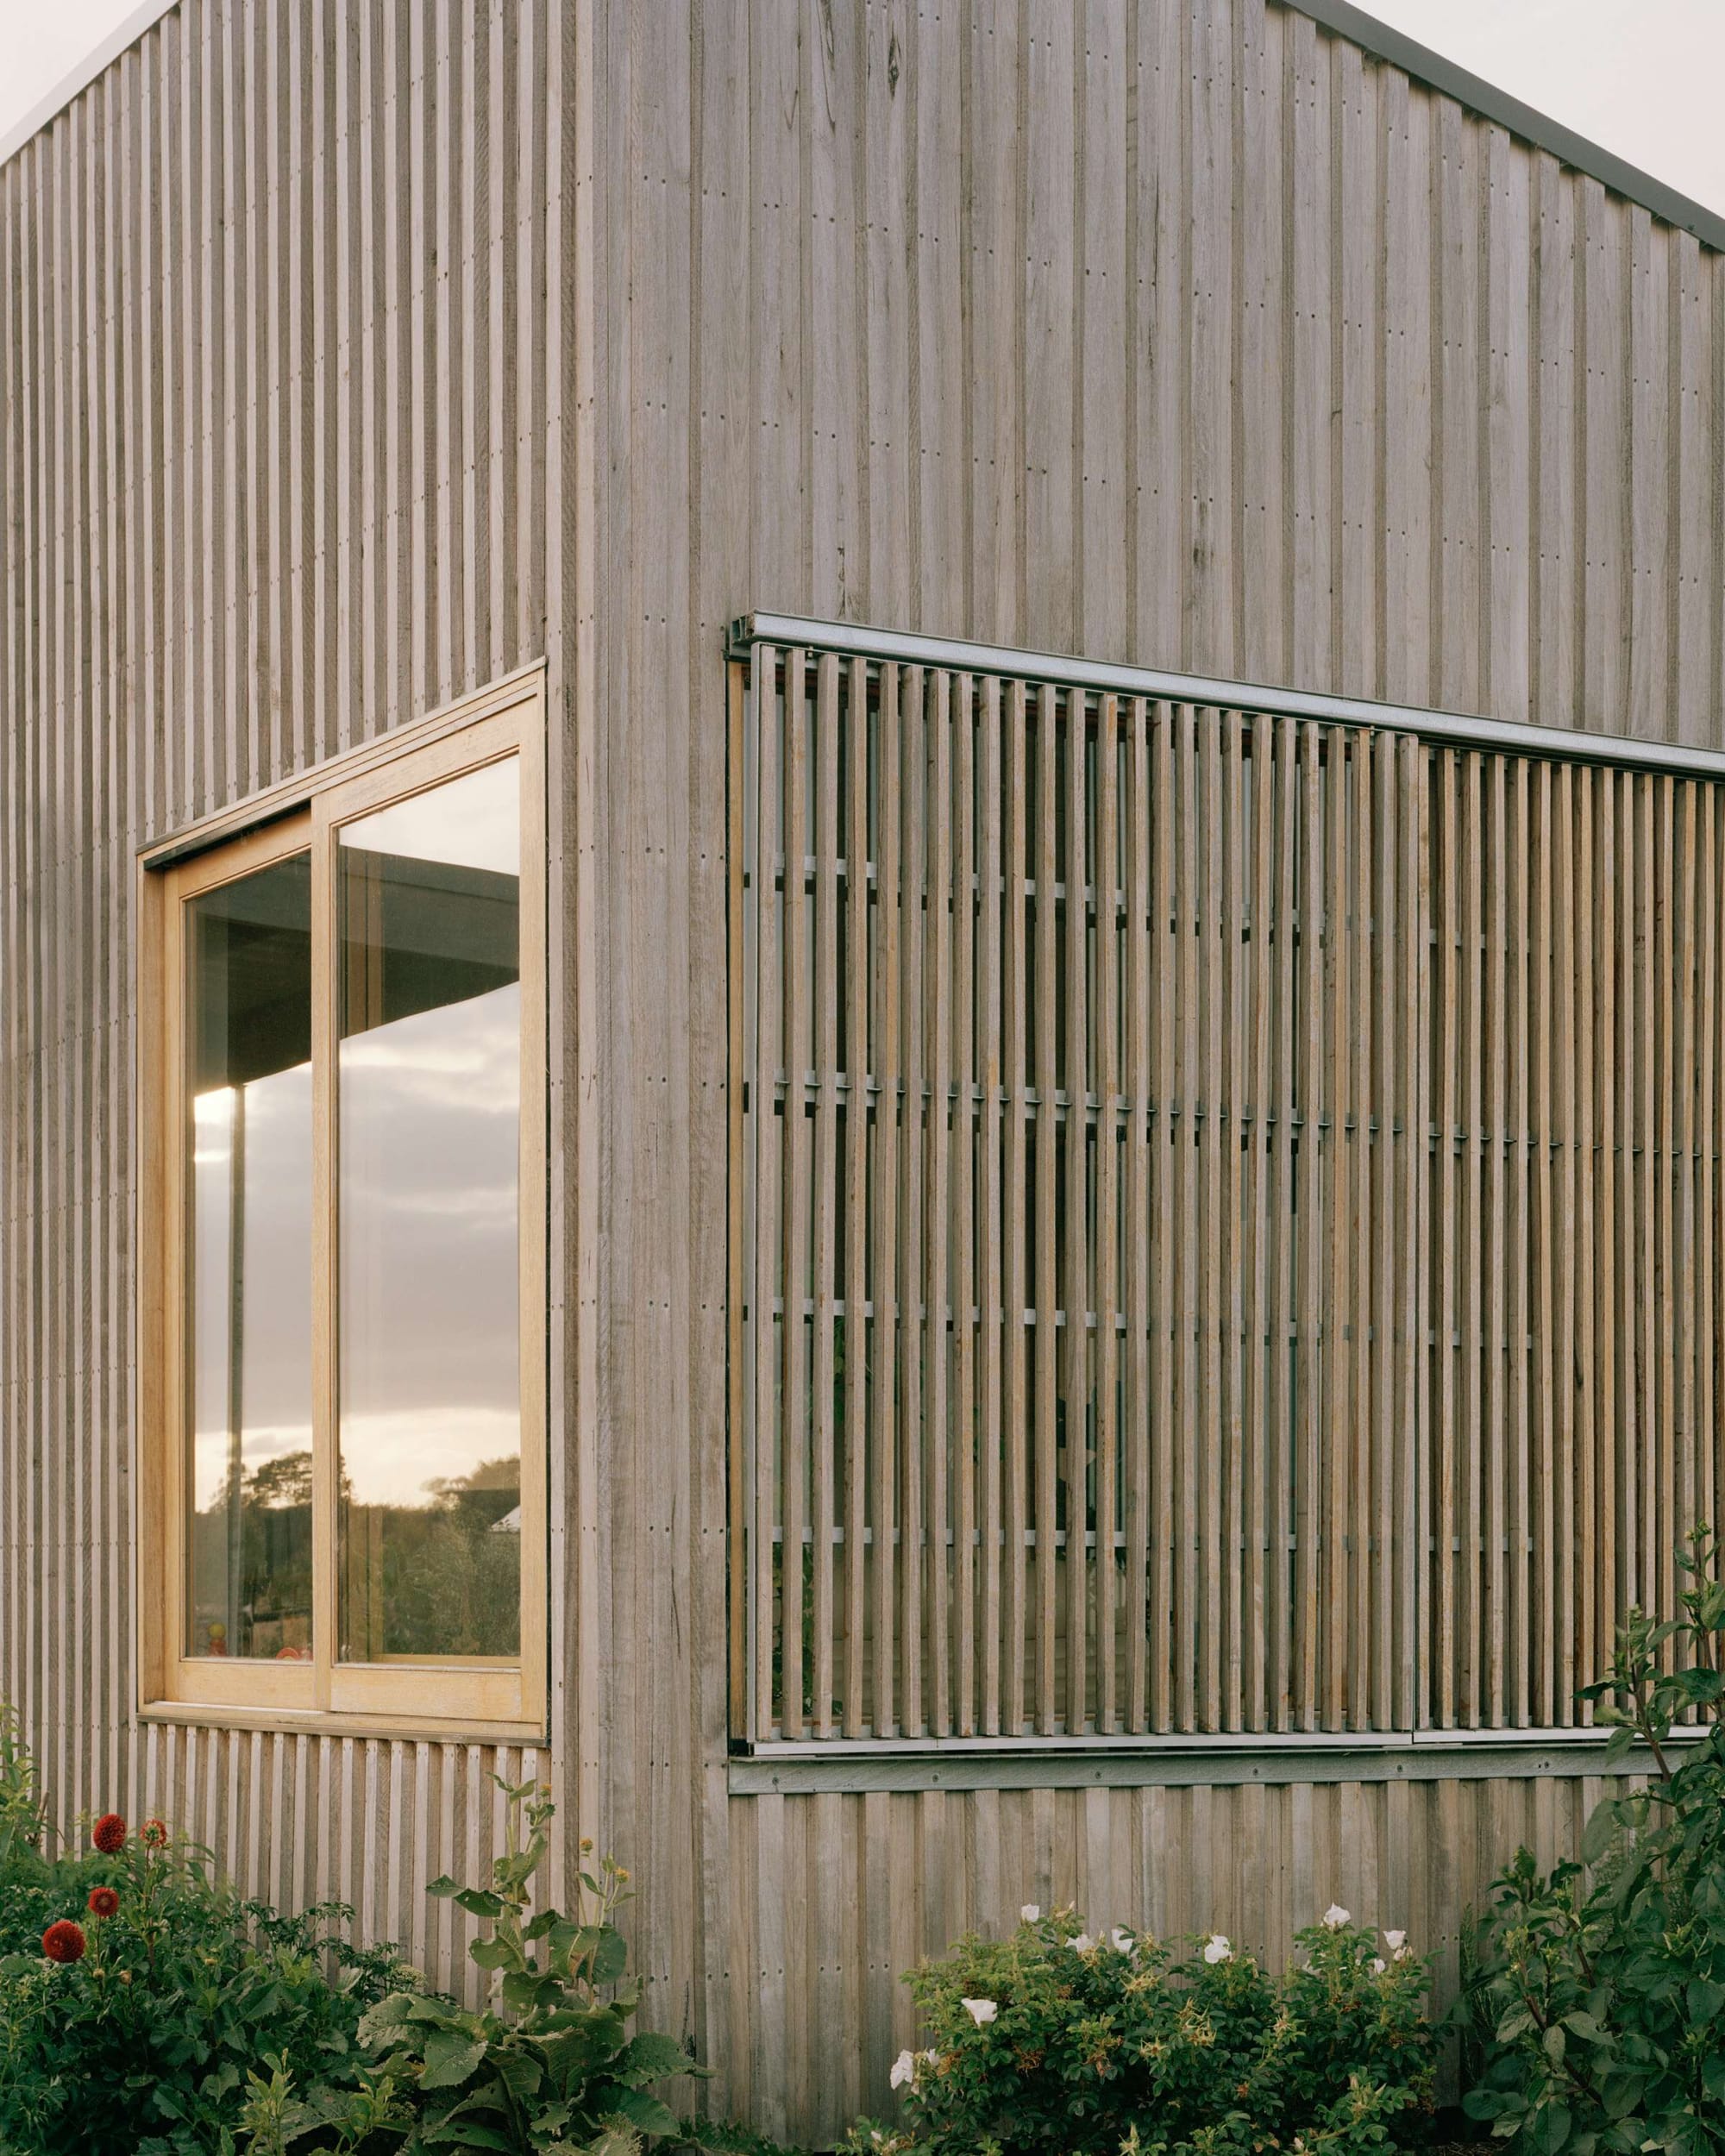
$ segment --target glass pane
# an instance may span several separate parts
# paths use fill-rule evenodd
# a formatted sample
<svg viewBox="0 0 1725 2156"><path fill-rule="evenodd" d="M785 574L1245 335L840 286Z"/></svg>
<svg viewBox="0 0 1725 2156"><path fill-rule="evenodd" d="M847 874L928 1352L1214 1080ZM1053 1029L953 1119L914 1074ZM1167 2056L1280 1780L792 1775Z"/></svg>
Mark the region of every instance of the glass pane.
<svg viewBox="0 0 1725 2156"><path fill-rule="evenodd" d="M465 1658L507 1663L518 1658L521 1521L518 1263L520 1015L518 957L519 768L511 757L344 826L338 834L341 947L339 1083L340 1657L347 1660Z"/></svg>
<svg viewBox="0 0 1725 2156"><path fill-rule="evenodd" d="M187 1042L190 1118L188 1370L190 1420L187 1651L195 1656L309 1659L311 1637L311 1248L310 883L308 856L296 856L187 902Z"/></svg>

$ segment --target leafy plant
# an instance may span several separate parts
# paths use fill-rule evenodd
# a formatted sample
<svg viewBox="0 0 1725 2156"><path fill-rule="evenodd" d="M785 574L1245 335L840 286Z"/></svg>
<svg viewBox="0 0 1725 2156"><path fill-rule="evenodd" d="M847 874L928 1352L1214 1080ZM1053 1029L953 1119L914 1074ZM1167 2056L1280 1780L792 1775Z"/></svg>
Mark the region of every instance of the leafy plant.
<svg viewBox="0 0 1725 2156"><path fill-rule="evenodd" d="M34 1758L22 1736L18 1715L8 1703L0 1701L0 1888L19 1860L39 1852L46 1833L46 1815L40 1797Z"/></svg>
<svg viewBox="0 0 1725 2156"><path fill-rule="evenodd" d="M219 2156L231 2150L261 2029L290 2071L336 2085L364 2068L357 2033L363 2010L396 1986L394 1963L387 1952L350 1948L336 1929L352 1913L332 1903L285 1919L261 1904L242 1902L218 1880L210 1855L152 1821L137 1835L110 1817L102 1839L120 1843L109 1853L85 1847L50 1862L33 1846L14 1842L0 1890L0 2149L18 2156ZM334 1985L324 1972L332 1954L344 1971Z"/></svg>
<svg viewBox="0 0 1725 2156"><path fill-rule="evenodd" d="M902 2054L893 2078L905 2090L906 2125L895 2131L862 2121L847 2147L871 2156L1152 2156L1287 2149L1343 2153L1389 2147L1421 2130L1431 2112L1433 2039L1422 2010L1430 1971L1398 1934L1386 1935L1387 1952L1342 1909L1332 1908L1324 1922L1299 1934L1304 1962L1276 1977L1218 1934L1179 1959L1153 1937L1119 1929L1093 1940L1072 1911L1031 1912L1004 1941L971 1938L908 1976L930 2041L921 2053Z"/></svg>
<svg viewBox="0 0 1725 2156"><path fill-rule="evenodd" d="M1614 1729L1607 1753L1616 1760L1645 1745L1653 1771L1649 1786L1606 1799L1590 1817L1578 1856L1543 1874L1524 1848L1494 1885L1494 1908L1478 1938L1478 1969L1463 2011L1490 2022L1483 2076L1465 2100L1468 2111L1521 2151L1602 2153L1660 2148L1672 2156L1710 2156L1725 2146L1725 2051L1716 2034L1725 2009L1725 1729L1721 1723L1725 1597L1719 1542L1704 1525L1694 1530L1678 1557L1685 1579L1678 1617L1655 1623L1636 1609L1621 1631L1609 1677L1584 1692ZM1678 1755L1672 1736L1683 1719L1698 1720L1706 1733Z"/></svg>
<svg viewBox="0 0 1725 2156"><path fill-rule="evenodd" d="M531 1909L533 1880L547 1853L553 1803L533 1782L511 1786L494 1777L505 1798L505 1850L493 1862L488 1887L464 1887L444 1877L429 1889L488 1922L488 1933L468 1947L474 1961L491 1975L487 2003L475 2010L417 1989L398 1989L369 2009L360 2032L373 2063L364 2086L371 2108L361 2114L349 2091L317 2088L296 2099L290 2076L255 2081L246 2113L253 2156L274 2156L293 2140L317 2133L320 2147L345 2152L366 2147L368 2135L406 2152L448 2148L499 2150L545 2156L629 2156L645 2134L675 2134L679 2122L651 2090L656 2082L698 2071L680 2045L666 2035L628 2033L642 1987L624 1983L627 1946L613 1920L627 1893L629 1873L607 1857L579 1873L574 1914Z"/></svg>

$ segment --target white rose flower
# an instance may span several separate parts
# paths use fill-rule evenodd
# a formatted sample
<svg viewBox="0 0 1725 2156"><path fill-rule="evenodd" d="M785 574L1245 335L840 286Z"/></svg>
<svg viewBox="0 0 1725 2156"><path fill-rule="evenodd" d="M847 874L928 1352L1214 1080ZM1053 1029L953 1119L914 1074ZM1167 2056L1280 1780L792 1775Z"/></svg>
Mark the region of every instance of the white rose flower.
<svg viewBox="0 0 1725 2156"><path fill-rule="evenodd" d="M991 1999L964 1998L960 2002L979 2028L994 2021L998 2013L998 2002Z"/></svg>
<svg viewBox="0 0 1725 2156"><path fill-rule="evenodd" d="M894 2090L912 2083L914 2072L914 2062L911 2052L906 2048L899 2055L890 2070L889 2082Z"/></svg>
<svg viewBox="0 0 1725 2156"><path fill-rule="evenodd" d="M932 2065L938 2065L940 2054L937 2049L932 2047L924 2051L919 2056L923 2060Z"/></svg>
<svg viewBox="0 0 1725 2156"><path fill-rule="evenodd" d="M1133 1950L1133 1942L1131 1934L1121 1927L1117 1927L1111 1929L1110 1942L1115 1952L1124 1955L1129 1955Z"/></svg>
<svg viewBox="0 0 1725 2156"><path fill-rule="evenodd" d="M1212 1965L1219 1965L1233 1958L1233 1950L1230 1942L1225 1934L1216 1934L1210 1937L1203 1950L1203 1960Z"/></svg>
<svg viewBox="0 0 1725 2156"><path fill-rule="evenodd" d="M1326 1911L1321 1921L1325 1927L1333 1930L1339 1930L1348 1926L1352 1921L1350 1911L1333 1902Z"/></svg>
<svg viewBox="0 0 1725 2156"><path fill-rule="evenodd" d="M1070 1940L1071 1950L1077 1953L1088 1953L1093 1951L1097 1942L1088 1934L1081 1933Z"/></svg>
<svg viewBox="0 0 1725 2156"><path fill-rule="evenodd" d="M1041 1911L1039 1905L1026 1903L1021 1907L1020 1915L1022 1921L1034 1923L1040 1920Z"/></svg>
<svg viewBox="0 0 1725 2156"><path fill-rule="evenodd" d="M1388 1965L1382 1957L1373 1958L1370 1965L1371 1972L1375 1976L1381 1977L1387 1973Z"/></svg>
<svg viewBox="0 0 1725 2156"><path fill-rule="evenodd" d="M1391 1951L1392 1958L1398 1959L1405 1958L1408 1952L1406 1930L1386 1930L1383 1934L1385 1942Z"/></svg>

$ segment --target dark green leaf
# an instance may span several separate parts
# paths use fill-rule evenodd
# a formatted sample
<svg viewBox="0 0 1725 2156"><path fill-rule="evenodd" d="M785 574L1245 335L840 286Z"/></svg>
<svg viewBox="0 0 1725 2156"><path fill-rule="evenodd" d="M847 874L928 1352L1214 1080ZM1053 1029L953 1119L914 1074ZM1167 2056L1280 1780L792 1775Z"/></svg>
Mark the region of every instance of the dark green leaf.
<svg viewBox="0 0 1725 2156"><path fill-rule="evenodd" d="M467 2079L483 2060L487 2048L485 2040L455 2029L438 2029L427 2037L424 2050L424 2064L419 2078L422 2088L455 2087Z"/></svg>
<svg viewBox="0 0 1725 2156"><path fill-rule="evenodd" d="M683 2046L664 2034L643 2033L632 2038L612 2069L618 2078L639 2085L668 2077L687 2073L692 2063Z"/></svg>

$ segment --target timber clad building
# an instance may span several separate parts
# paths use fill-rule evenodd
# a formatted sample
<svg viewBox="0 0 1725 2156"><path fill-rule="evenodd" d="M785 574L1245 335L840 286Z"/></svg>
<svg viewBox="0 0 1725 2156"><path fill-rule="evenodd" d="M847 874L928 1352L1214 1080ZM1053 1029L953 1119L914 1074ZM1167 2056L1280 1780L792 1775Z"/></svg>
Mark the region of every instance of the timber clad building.
<svg viewBox="0 0 1725 2156"><path fill-rule="evenodd" d="M1577 1698L1631 1602L1669 1608L1676 1538L1721 1504L1725 1271L1725 229L1333 0L175 0L150 7L0 161L0 1683L22 1711L58 1807L171 1814L258 1894L343 1896L442 1981L460 1982L470 1921L421 1885L480 1864L499 1821L491 1771L552 1781L567 1840L593 1833L631 1867L650 2018L718 2066L714 2106L812 2140L883 2100L886 2062L913 2031L899 1970L1031 1900L1171 1931L1218 1927L1276 1957L1328 1902L1440 1942L1516 1843L1567 1847L1604 1768Z"/></svg>

